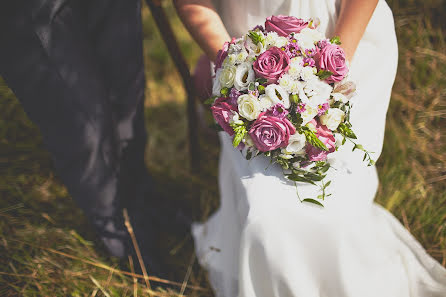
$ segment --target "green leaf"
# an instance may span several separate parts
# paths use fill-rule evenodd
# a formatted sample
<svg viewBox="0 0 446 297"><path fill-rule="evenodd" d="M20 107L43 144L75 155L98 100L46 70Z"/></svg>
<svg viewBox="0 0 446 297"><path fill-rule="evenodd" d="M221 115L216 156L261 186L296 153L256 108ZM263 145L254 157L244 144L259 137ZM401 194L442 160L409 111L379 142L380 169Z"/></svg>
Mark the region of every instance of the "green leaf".
<svg viewBox="0 0 446 297"><path fill-rule="evenodd" d="M291 94L290 97L291 102L292 102L296 104L299 102L299 96L296 94Z"/></svg>
<svg viewBox="0 0 446 297"><path fill-rule="evenodd" d="M263 85L259 85L257 88L259 92L259 94L264 94L265 92L265 87Z"/></svg>
<svg viewBox="0 0 446 297"><path fill-rule="evenodd" d="M304 134L306 138L306 141L315 147L325 151L328 151L328 149L323 142L319 139L317 137L315 133L307 127L302 127L302 131Z"/></svg>
<svg viewBox="0 0 446 297"><path fill-rule="evenodd" d="M305 174L304 177L312 181L320 181L324 179L326 175L320 174L309 172Z"/></svg>
<svg viewBox="0 0 446 297"><path fill-rule="evenodd" d="M257 78L255 81L259 83L261 85L266 84L267 83L267 79L263 78Z"/></svg>
<svg viewBox="0 0 446 297"><path fill-rule="evenodd" d="M330 41L333 45L334 44L340 45L341 43L339 36L335 36L331 38Z"/></svg>
<svg viewBox="0 0 446 297"><path fill-rule="evenodd" d="M314 182L300 175L294 174L290 174L285 176L292 181L300 182L309 183L313 185L317 185Z"/></svg>
<svg viewBox="0 0 446 297"><path fill-rule="evenodd" d="M306 202L311 203L318 205L322 207L324 207L324 205L318 201L314 199L308 198L306 198L302 200L302 202Z"/></svg>
<svg viewBox="0 0 446 297"><path fill-rule="evenodd" d="M323 188L326 189L331 183L331 181L328 181L328 182L324 184Z"/></svg>
<svg viewBox="0 0 446 297"><path fill-rule="evenodd" d="M249 31L248 35L253 42L253 43L257 45L259 43L264 41L264 37L259 33L255 31Z"/></svg>
<svg viewBox="0 0 446 297"><path fill-rule="evenodd" d="M225 97L227 97L230 91L230 89L226 87L222 88L220 92L222 96L223 95Z"/></svg>
<svg viewBox="0 0 446 297"><path fill-rule="evenodd" d="M342 123L338 126L337 130L339 133L345 137L353 139L357 139L356 135L355 134L351 129L350 125L345 123Z"/></svg>
<svg viewBox="0 0 446 297"><path fill-rule="evenodd" d="M209 105L209 106L213 104L217 96L213 96L207 99L202 103L205 105Z"/></svg>
<svg viewBox="0 0 446 297"><path fill-rule="evenodd" d="M315 74L322 80L324 80L328 78L332 75L334 74L331 71L323 70L322 69L320 70Z"/></svg>

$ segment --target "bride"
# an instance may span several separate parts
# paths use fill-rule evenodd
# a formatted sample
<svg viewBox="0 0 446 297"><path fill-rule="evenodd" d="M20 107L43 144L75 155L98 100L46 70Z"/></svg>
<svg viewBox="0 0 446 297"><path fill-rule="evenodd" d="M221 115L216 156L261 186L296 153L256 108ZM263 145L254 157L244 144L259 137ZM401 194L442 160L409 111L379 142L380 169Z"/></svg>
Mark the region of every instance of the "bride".
<svg viewBox="0 0 446 297"><path fill-rule="evenodd" d="M327 179L333 181L330 187L332 195L324 202L325 208L298 202L295 185L285 179L279 166L269 166L269 159L257 157L248 162L233 146L227 134L220 133L221 149L219 176L221 207L205 224L197 224L192 229L200 263L208 270L211 283L217 296L234 297L285 297L289 296L304 297L322 296L333 297L446 297L446 270L426 253L422 247L390 213L373 202L379 184L375 166L368 167L362 161L362 155L357 155L346 145L333 154L330 161L335 169L329 171ZM336 35L340 37L350 65L350 75L357 84L358 94L353 100L351 121L360 142L378 158L382 147L386 114L397 67L397 46L392 13L384 0L226 0L222 1L200 0L176 0L175 4L181 18L192 35L210 59L215 60L218 51L231 36L239 37L271 15L291 15L303 18L318 17L322 23L319 29L329 37ZM317 197L318 188L311 185L298 185L300 196Z"/></svg>

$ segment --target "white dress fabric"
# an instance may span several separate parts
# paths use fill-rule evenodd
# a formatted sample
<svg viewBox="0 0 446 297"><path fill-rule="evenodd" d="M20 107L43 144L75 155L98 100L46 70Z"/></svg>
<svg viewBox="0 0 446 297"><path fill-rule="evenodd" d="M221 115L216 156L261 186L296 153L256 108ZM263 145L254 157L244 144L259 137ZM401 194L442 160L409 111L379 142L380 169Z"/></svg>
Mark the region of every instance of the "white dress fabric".
<svg viewBox="0 0 446 297"><path fill-rule="evenodd" d="M221 206L204 224L195 224L192 229L199 261L209 272L209 279L217 297L446 297L446 270L428 254L411 234L387 211L373 202L378 185L378 179L375 166L367 167L360 154L353 153L347 145L330 156L334 169L330 169L327 179L333 181L328 189L332 195L324 201L325 208L298 202L295 185L284 178L281 168L270 164L267 158L259 156L247 162L240 152L233 148L229 137L220 131L221 149L219 175ZM358 95L353 98L352 123L360 142L378 158L382 148L386 114L397 67L397 46L392 13L385 1L380 0L351 64L351 78L357 83ZM334 0L225 0L214 4L231 36L239 37L255 25L263 24L267 16L282 14L305 18L318 17L321 22L320 30L328 36L332 35L340 3ZM297 189L301 198L317 197L318 187L299 183Z"/></svg>

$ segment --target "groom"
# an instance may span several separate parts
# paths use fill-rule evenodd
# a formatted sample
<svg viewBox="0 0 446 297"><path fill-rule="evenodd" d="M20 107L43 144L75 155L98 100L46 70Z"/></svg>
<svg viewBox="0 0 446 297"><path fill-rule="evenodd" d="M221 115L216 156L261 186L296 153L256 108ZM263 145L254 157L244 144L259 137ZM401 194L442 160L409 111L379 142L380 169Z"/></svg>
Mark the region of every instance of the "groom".
<svg viewBox="0 0 446 297"><path fill-rule="evenodd" d="M51 153L57 173L78 205L82 208L110 253L115 256L125 258L133 249L130 238L124 226L122 212L123 208L127 208L149 274L161 274L156 245L157 228L164 223L161 218L166 216L159 211L159 202L153 194L153 182L144 164L144 155L146 140L143 107L145 81L142 48L141 4L139 0L11 0L0 2L0 74L16 95L30 118L40 129L45 145Z"/></svg>

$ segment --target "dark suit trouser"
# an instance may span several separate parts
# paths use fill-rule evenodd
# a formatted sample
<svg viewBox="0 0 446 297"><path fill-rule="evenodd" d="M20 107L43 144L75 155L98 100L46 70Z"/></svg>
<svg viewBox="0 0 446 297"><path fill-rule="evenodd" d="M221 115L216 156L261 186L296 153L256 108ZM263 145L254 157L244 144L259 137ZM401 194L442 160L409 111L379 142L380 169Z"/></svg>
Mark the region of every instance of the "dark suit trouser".
<svg viewBox="0 0 446 297"><path fill-rule="evenodd" d="M147 194L151 187L150 180L144 165L144 154L146 139L144 124L143 104L145 80L142 53L142 30L139 0L7 0L0 4L0 73L18 98L30 118L40 129L45 144L52 156L56 171L75 201L85 212L99 232L108 232L112 235L122 235L120 228L112 225L109 220L121 218L121 208ZM122 250L111 243L111 252L123 257Z"/></svg>

